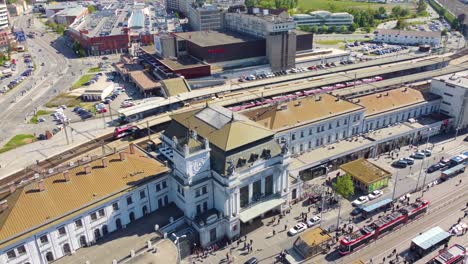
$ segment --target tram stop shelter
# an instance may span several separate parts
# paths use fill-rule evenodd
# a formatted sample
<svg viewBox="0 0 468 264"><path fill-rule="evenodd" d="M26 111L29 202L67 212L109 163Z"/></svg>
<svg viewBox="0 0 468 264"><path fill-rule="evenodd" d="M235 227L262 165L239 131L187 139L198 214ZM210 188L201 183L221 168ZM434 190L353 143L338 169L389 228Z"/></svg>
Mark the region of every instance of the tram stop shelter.
<svg viewBox="0 0 468 264"><path fill-rule="evenodd" d="M436 226L416 237L411 241L411 245L410 249L415 252L421 257L431 252L441 245L447 243L451 239L451 234L440 227Z"/></svg>
<svg viewBox="0 0 468 264"><path fill-rule="evenodd" d="M368 193L378 189L381 189L388 186L388 183L392 175L390 172L380 167L375 164L370 162L363 158L361 158L342 165L340 167L346 174L350 175L353 181L355 187L365 193Z"/></svg>
<svg viewBox="0 0 468 264"><path fill-rule="evenodd" d="M327 250L327 244L332 241L332 238L326 231L319 227L313 229L307 230L298 237L294 243L294 247L299 254L305 259L307 259L317 255Z"/></svg>

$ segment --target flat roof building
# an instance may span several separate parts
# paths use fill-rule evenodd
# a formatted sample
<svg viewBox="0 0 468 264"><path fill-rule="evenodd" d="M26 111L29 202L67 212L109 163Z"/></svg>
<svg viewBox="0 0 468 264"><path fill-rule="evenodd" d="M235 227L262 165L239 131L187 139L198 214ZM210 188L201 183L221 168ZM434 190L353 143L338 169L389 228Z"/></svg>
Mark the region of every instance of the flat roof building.
<svg viewBox="0 0 468 264"><path fill-rule="evenodd" d="M315 228L307 230L299 236L294 243L294 247L301 255L304 259L308 259L312 257L322 253L327 250L328 244L332 242L332 238L326 231L319 227L315 227Z"/></svg>
<svg viewBox="0 0 468 264"><path fill-rule="evenodd" d="M188 17L191 28L195 31L217 30L223 28L223 13L222 9L215 5L211 5L207 4L200 5L195 2L189 5L188 10Z"/></svg>
<svg viewBox="0 0 468 264"><path fill-rule="evenodd" d="M413 45L429 45L433 47L441 47L441 32L425 31L409 31L405 30L383 29L377 29L374 33L374 41L377 42L388 43L392 44Z"/></svg>
<svg viewBox="0 0 468 264"><path fill-rule="evenodd" d="M56 13L55 14L52 18L57 24L61 24L67 26L71 25L72 24L78 19L88 14L88 10L86 7L80 6L74 6L76 7L72 7L64 9Z"/></svg>
<svg viewBox="0 0 468 264"><path fill-rule="evenodd" d="M322 11L314 11L307 14L297 14L293 15L293 19L297 24L297 26L321 26L325 25L330 27L335 26L339 27L342 26L348 26L352 24L355 18L350 14L345 12L337 13L332 13L328 11Z"/></svg>
<svg viewBox="0 0 468 264"><path fill-rule="evenodd" d="M468 71L462 71L457 73L433 78L431 81L431 93L439 95L442 98L442 102L440 106L440 112L446 115L454 116L453 129L458 130L468 128Z"/></svg>
<svg viewBox="0 0 468 264"><path fill-rule="evenodd" d="M388 182L392 174L386 170L380 167L375 164L370 162L365 159L361 158L347 163L340 166L340 170L341 169L352 178L355 186L356 187L364 192L371 192L375 190L383 188L388 186Z"/></svg>

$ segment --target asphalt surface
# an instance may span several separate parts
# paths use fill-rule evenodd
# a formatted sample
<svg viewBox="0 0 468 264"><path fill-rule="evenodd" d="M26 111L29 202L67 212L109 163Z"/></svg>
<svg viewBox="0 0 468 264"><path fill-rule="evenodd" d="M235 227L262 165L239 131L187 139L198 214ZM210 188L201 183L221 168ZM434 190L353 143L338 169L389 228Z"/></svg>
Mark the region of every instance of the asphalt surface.
<svg viewBox="0 0 468 264"><path fill-rule="evenodd" d="M32 125L28 125L27 122L37 109L42 106L62 91L67 90L71 85L75 81L79 78L84 69L90 68L89 63L96 58L87 58L81 59L76 57L70 49L65 45L65 41L61 38L57 40L57 36L53 33L45 33L42 37L39 33L34 39L27 39L28 51L32 56L37 68L32 75L27 78L19 85L5 94L0 96L0 107L3 111L0 112L0 122L2 125L0 128L0 145L2 145L14 135L28 131L41 129L40 125L31 128ZM28 28L28 18L33 17L30 15L25 15L14 18L13 22L14 28L23 28L26 34L31 31L40 33L45 31L44 25L40 21L36 19L31 28ZM52 46L51 41L55 41ZM43 62L45 66L41 66Z"/></svg>

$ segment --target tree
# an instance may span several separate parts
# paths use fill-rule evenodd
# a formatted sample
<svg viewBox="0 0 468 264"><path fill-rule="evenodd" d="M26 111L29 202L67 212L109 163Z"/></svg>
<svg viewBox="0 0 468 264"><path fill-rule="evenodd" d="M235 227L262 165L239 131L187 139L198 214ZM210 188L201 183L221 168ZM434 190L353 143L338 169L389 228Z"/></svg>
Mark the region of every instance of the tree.
<svg viewBox="0 0 468 264"><path fill-rule="evenodd" d="M396 6L392 8L392 16L397 17L399 17L400 16L401 8L400 6Z"/></svg>
<svg viewBox="0 0 468 264"><path fill-rule="evenodd" d="M344 33L348 31L348 28L347 27L343 25L344 26L341 26L339 31L342 33Z"/></svg>
<svg viewBox="0 0 468 264"><path fill-rule="evenodd" d="M349 31L352 32L356 31L357 28L359 28L359 25L356 23L352 23L349 27Z"/></svg>
<svg viewBox="0 0 468 264"><path fill-rule="evenodd" d="M328 30L328 26L324 25L322 25L321 30L322 33L326 33Z"/></svg>
<svg viewBox="0 0 468 264"><path fill-rule="evenodd" d="M91 14L95 12L96 12L96 8L92 5L89 5L87 8L89 13Z"/></svg>
<svg viewBox="0 0 468 264"><path fill-rule="evenodd" d="M347 175L337 177L337 181L333 183L333 186L336 192L341 195L345 198L348 198L354 194L354 185L350 175L346 174Z"/></svg>
<svg viewBox="0 0 468 264"><path fill-rule="evenodd" d="M398 29L402 29L400 30L406 29L404 28L408 25L407 24L404 19L398 19L397 23L395 28Z"/></svg>
<svg viewBox="0 0 468 264"><path fill-rule="evenodd" d="M382 15L386 14L386 9L385 8L381 6L380 8L379 6L378 13L378 14Z"/></svg>
<svg viewBox="0 0 468 264"><path fill-rule="evenodd" d="M253 7L255 4L255 0L245 0L245 5L248 7Z"/></svg>
<svg viewBox="0 0 468 264"><path fill-rule="evenodd" d="M425 12L426 12L427 7L427 3L423 0L419 0L418 2L417 9L417 13L421 14Z"/></svg>
<svg viewBox="0 0 468 264"><path fill-rule="evenodd" d="M448 34L448 30L445 28L441 31L441 34L442 36L446 36Z"/></svg>
<svg viewBox="0 0 468 264"><path fill-rule="evenodd" d="M59 24L58 26L57 24L56 30L58 34L63 35L65 31L65 27L63 25Z"/></svg>
<svg viewBox="0 0 468 264"><path fill-rule="evenodd" d="M319 29L317 25L314 25L313 27L312 25L311 32L316 33L320 30Z"/></svg>

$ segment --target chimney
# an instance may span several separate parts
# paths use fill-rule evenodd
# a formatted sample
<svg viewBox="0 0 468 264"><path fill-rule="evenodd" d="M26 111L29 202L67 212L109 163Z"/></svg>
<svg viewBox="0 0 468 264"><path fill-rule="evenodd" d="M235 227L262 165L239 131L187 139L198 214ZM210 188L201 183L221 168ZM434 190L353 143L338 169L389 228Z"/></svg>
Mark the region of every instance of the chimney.
<svg viewBox="0 0 468 264"><path fill-rule="evenodd" d="M104 156L104 158L102 158L102 167L105 168L108 166L107 160Z"/></svg>
<svg viewBox="0 0 468 264"><path fill-rule="evenodd" d="M38 188L39 192L45 191L45 188L43 179L42 179L38 181Z"/></svg>
<svg viewBox="0 0 468 264"><path fill-rule="evenodd" d="M8 205L7 200L4 200L0 202L0 212L1 212L5 211L8 207Z"/></svg>
<svg viewBox="0 0 468 264"><path fill-rule="evenodd" d="M121 161L124 161L126 159L125 152L120 152L119 155Z"/></svg>
<svg viewBox="0 0 468 264"><path fill-rule="evenodd" d="M68 169L67 171L66 169L63 173L64 178L66 182L69 182L70 181L70 177Z"/></svg>
<svg viewBox="0 0 468 264"><path fill-rule="evenodd" d="M10 182L9 184L9 188L10 194L13 194L16 190L16 186L14 182Z"/></svg>
<svg viewBox="0 0 468 264"><path fill-rule="evenodd" d="M135 144L133 143L132 142L129 146L129 150L130 154L135 154Z"/></svg>
<svg viewBox="0 0 468 264"><path fill-rule="evenodd" d="M86 174L90 174L91 172L91 166L88 164L84 166L85 175Z"/></svg>

